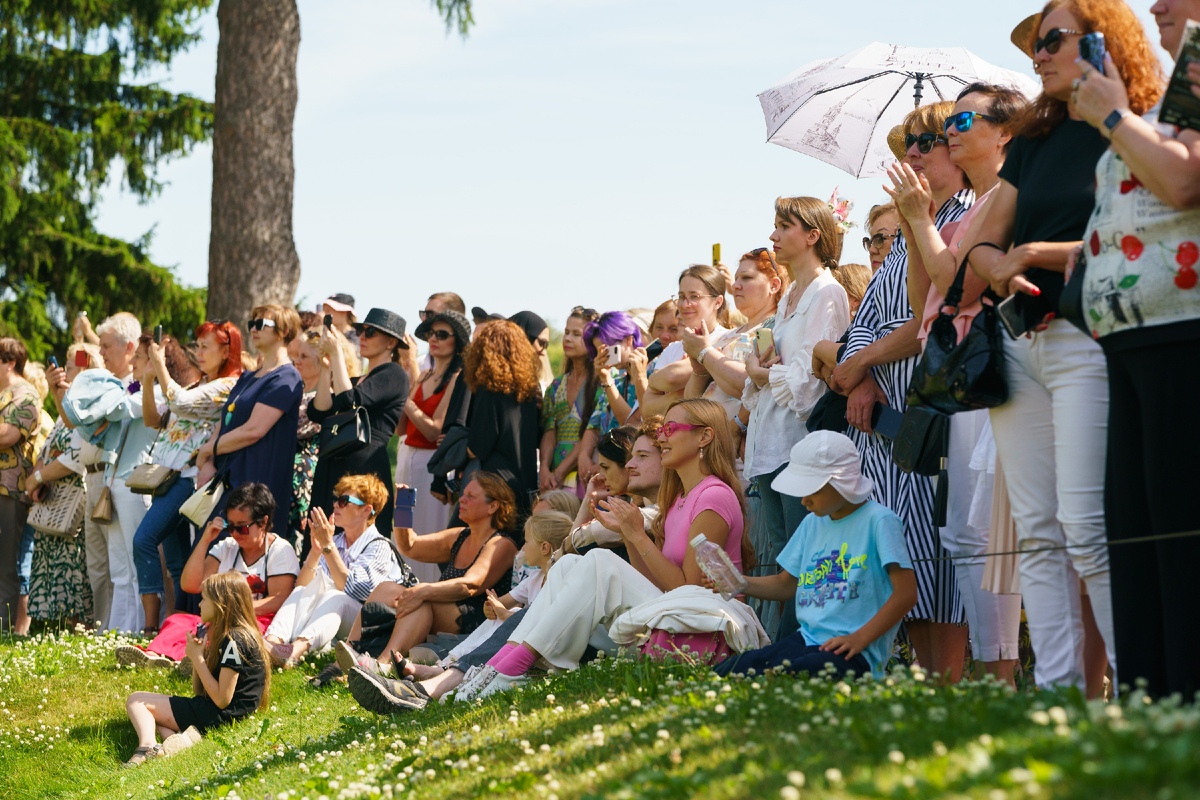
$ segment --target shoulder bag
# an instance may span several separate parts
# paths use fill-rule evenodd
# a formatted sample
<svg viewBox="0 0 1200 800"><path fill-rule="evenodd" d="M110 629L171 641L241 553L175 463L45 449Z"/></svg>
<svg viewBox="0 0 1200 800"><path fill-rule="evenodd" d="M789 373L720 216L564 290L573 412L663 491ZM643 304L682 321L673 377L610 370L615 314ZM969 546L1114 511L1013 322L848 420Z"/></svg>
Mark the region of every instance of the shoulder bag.
<svg viewBox="0 0 1200 800"><path fill-rule="evenodd" d="M370 426L368 412L364 407L355 405L352 409L329 417L322 422L319 443L318 458L344 457L360 450L370 444Z"/></svg>
<svg viewBox="0 0 1200 800"><path fill-rule="evenodd" d="M204 527L224 495L227 473L223 471L217 474L207 483L196 490L180 508L179 513L199 527Z"/></svg>
<svg viewBox="0 0 1200 800"><path fill-rule="evenodd" d="M114 480L129 428L125 427L122 431L120 442L115 460L112 465L113 477L108 484L103 486L91 515L93 521L106 525L111 523L113 509L111 493L111 487Z"/></svg>
<svg viewBox="0 0 1200 800"><path fill-rule="evenodd" d="M29 513L28 522L31 526L42 533L71 541L76 539L82 526L86 502L86 492L84 488L54 481L49 484L46 496L41 502L35 504Z"/></svg>
<svg viewBox="0 0 1200 800"><path fill-rule="evenodd" d="M157 437L147 456L148 462L137 466L126 479L126 485L132 493L160 497L166 494L180 476L181 472L152 462L152 455L158 441Z"/></svg>
<svg viewBox="0 0 1200 800"><path fill-rule="evenodd" d="M922 360L916 366L907 393L906 402L909 407L924 406L948 414L998 406L1008 400L1003 334L994 306L989 302L981 302L982 308L960 342L953 322L959 312L968 261L964 256L937 318L933 321Z"/></svg>

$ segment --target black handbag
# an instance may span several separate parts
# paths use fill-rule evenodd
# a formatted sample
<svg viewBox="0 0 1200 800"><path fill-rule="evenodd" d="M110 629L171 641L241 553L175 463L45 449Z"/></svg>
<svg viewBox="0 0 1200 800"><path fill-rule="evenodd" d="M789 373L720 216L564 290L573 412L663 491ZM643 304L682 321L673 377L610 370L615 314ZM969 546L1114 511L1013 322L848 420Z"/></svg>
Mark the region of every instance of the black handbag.
<svg viewBox="0 0 1200 800"><path fill-rule="evenodd" d="M322 421L319 442L318 458L344 457L359 451L370 443L370 428L368 412L364 407L356 406L350 410L332 416Z"/></svg>
<svg viewBox="0 0 1200 800"><path fill-rule="evenodd" d="M1077 328L1091 338L1093 334L1089 327L1083 304L1083 298L1082 294L1087 265L1085 253L1081 249L1076 260L1075 266L1070 277L1065 283L1059 298L1059 314Z"/></svg>
<svg viewBox="0 0 1200 800"><path fill-rule="evenodd" d="M931 476L937 475L941 466L941 460L947 452L949 437L949 416L934 409L920 406L909 406L905 413L892 447L892 459L903 472Z"/></svg>
<svg viewBox="0 0 1200 800"><path fill-rule="evenodd" d="M917 365L907 391L906 402L909 407L924 406L948 414L998 406L1008 400L1008 389L1006 377L1003 332L994 306L985 301L964 338L960 342L954 324L962 299L967 263L965 257L946 296L939 314L932 324L923 357Z"/></svg>
<svg viewBox="0 0 1200 800"><path fill-rule="evenodd" d="M428 471L434 475L444 475L464 469L469 461L468 452L469 428L456 424L446 430L443 438L427 465Z"/></svg>

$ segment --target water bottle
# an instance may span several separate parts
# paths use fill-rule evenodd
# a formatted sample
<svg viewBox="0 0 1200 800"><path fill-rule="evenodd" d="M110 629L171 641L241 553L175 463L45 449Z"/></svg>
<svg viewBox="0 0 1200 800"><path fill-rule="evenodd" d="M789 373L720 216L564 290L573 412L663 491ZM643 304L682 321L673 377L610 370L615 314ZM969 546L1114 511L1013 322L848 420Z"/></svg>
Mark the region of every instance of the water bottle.
<svg viewBox="0 0 1200 800"><path fill-rule="evenodd" d="M734 566L724 548L708 541L704 534L698 534L690 541L698 565L714 584L724 599L728 600L745 590L747 583L746 579Z"/></svg>

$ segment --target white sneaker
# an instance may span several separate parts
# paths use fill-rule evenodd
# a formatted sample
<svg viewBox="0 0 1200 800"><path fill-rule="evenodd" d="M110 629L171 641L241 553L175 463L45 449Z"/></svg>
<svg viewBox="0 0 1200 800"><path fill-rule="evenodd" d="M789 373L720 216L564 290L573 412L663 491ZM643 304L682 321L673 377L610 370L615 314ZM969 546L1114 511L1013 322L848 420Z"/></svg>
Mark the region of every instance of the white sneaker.
<svg viewBox="0 0 1200 800"><path fill-rule="evenodd" d="M481 699L510 690L514 687L525 683L528 679L527 675L513 676L508 676L497 672L495 676L479 693L475 699Z"/></svg>
<svg viewBox="0 0 1200 800"><path fill-rule="evenodd" d="M482 690L499 674L495 668L489 665L484 665L473 674L469 673L457 689L454 698L456 702L469 702L477 698Z"/></svg>
<svg viewBox="0 0 1200 800"><path fill-rule="evenodd" d="M163 740L162 747L165 755L169 756L174 755L200 742L202 737L198 730L195 726L190 726L183 731L172 735Z"/></svg>
<svg viewBox="0 0 1200 800"><path fill-rule="evenodd" d="M117 664L121 666L128 666L162 668L172 668L177 665L172 659L147 651L133 645L121 645L114 649Z"/></svg>

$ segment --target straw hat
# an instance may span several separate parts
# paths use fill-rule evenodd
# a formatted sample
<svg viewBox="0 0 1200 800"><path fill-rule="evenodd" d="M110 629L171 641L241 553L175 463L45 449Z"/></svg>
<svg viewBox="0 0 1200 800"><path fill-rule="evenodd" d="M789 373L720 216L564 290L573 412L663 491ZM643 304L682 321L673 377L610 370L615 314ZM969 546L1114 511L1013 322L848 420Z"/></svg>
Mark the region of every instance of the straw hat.
<svg viewBox="0 0 1200 800"><path fill-rule="evenodd" d="M903 125L897 125L890 130L887 136L887 143L892 153L898 161L904 158L906 151L904 144L905 137Z"/></svg>
<svg viewBox="0 0 1200 800"><path fill-rule="evenodd" d="M1035 55L1032 48L1032 43L1041 20L1041 11L1027 17L1015 26L1010 35L1010 41L1029 58L1033 59Z"/></svg>

